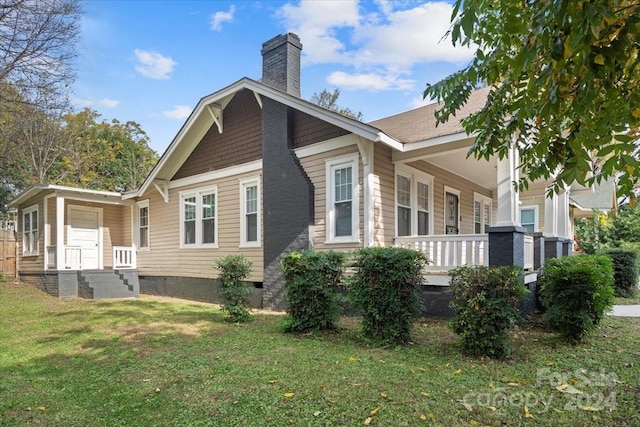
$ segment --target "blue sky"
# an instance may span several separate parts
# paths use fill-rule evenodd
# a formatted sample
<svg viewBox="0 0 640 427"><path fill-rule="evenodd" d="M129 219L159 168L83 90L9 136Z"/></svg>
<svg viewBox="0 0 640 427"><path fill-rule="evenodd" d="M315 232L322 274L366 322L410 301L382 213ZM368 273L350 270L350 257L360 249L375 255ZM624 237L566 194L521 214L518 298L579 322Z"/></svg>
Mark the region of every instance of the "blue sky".
<svg viewBox="0 0 640 427"><path fill-rule="evenodd" d="M450 2L323 0L297 1L217 1L85 0L82 20L78 77L73 89L73 101L77 108L89 107L99 112L104 120L137 121L150 137L151 147L161 154L167 147L199 99L246 76L258 80L261 75L261 44L276 35L291 32L298 34L303 44L301 95L305 100L324 89L341 88L339 104L363 113L366 122L410 109L423 104L421 95L426 83L437 81L467 64L471 57L470 49L451 46L450 40L441 40L448 28L451 9Z"/></svg>

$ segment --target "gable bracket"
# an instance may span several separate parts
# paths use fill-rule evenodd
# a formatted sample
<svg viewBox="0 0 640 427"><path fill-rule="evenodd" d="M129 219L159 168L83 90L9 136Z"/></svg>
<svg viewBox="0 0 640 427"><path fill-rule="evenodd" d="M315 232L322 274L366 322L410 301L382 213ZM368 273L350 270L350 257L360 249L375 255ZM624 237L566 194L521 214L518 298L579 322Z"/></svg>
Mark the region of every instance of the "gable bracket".
<svg viewBox="0 0 640 427"><path fill-rule="evenodd" d="M363 165L365 166L369 164L372 159L371 158L373 154L373 144L368 144L367 140L361 137L358 137L357 144L359 152L361 156Z"/></svg>
<svg viewBox="0 0 640 427"><path fill-rule="evenodd" d="M169 203L169 186L167 181L165 180L155 180L154 179L153 184L156 189L161 195L162 196L165 203Z"/></svg>
<svg viewBox="0 0 640 427"><path fill-rule="evenodd" d="M262 108L262 100L261 96L258 92L254 91L253 92L253 93L257 101L260 108L261 110Z"/></svg>
<svg viewBox="0 0 640 427"><path fill-rule="evenodd" d="M207 109L210 113L213 119L217 126L219 133L222 134L223 132L223 107L217 103L207 104Z"/></svg>

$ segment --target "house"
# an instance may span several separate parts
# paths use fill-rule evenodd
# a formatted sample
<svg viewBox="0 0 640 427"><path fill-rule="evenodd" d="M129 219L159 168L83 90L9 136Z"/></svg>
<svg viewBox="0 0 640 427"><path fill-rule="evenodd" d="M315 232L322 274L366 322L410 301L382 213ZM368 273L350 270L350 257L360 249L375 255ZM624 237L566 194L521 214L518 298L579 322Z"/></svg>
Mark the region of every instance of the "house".
<svg viewBox="0 0 640 427"><path fill-rule="evenodd" d="M430 261L428 279L432 286L448 285L447 269L464 264L520 265L528 269L527 282L535 282L535 271L545 257L570 253L569 191L552 198L543 198L547 183L534 184L525 196L537 198L535 216L543 212L544 221L523 229L520 197L511 183L518 178L517 153L513 148L505 159L478 160L465 156L474 138L464 132L459 119L483 106L488 88L475 91L459 116L438 127L432 114L437 105L427 106L364 124L300 99L300 56L302 45L297 35L289 33L269 40L262 47L263 73L260 81L244 78L201 99L139 190L123 194L38 184L15 199L11 205L19 209L20 276L59 296L81 295L93 298L135 296L140 292L203 300L216 300L216 261L228 253L243 254L254 262L250 280L257 289L258 304L268 308L283 308L283 276L278 262L284 252L306 248L348 250L370 246L403 246L425 251Z"/></svg>

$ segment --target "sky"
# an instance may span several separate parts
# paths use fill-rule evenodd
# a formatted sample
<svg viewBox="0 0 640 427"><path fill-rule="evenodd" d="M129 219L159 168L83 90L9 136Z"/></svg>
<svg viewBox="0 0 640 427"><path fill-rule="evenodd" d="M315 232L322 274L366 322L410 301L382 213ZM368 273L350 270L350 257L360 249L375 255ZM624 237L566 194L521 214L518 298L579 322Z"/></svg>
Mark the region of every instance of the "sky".
<svg viewBox="0 0 640 427"><path fill-rule="evenodd" d="M260 80L262 60L260 52L262 43L277 35L292 32L300 37L302 45L301 97L307 100L324 89L340 89L339 105L363 114L365 123L426 104L421 95L427 83L434 83L468 64L473 52L466 47L454 47L449 39L442 39L449 27L452 5L445 1L367 1L345 0L257 1L243 0L227 1L84 0L77 77L73 90L73 101L76 108L90 108L100 113L103 120L136 121L149 136L151 148L162 154L200 99L245 77Z"/></svg>

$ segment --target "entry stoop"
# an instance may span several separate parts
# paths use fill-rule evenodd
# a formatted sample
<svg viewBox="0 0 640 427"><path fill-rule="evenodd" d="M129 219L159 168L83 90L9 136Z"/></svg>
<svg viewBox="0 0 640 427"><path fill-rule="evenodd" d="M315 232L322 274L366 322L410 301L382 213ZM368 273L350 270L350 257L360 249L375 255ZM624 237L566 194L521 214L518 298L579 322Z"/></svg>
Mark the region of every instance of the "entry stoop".
<svg viewBox="0 0 640 427"><path fill-rule="evenodd" d="M92 299L97 299L139 297L140 291L137 270L133 269L125 269L121 270L83 270L77 272L78 280L78 296L83 298Z"/></svg>

